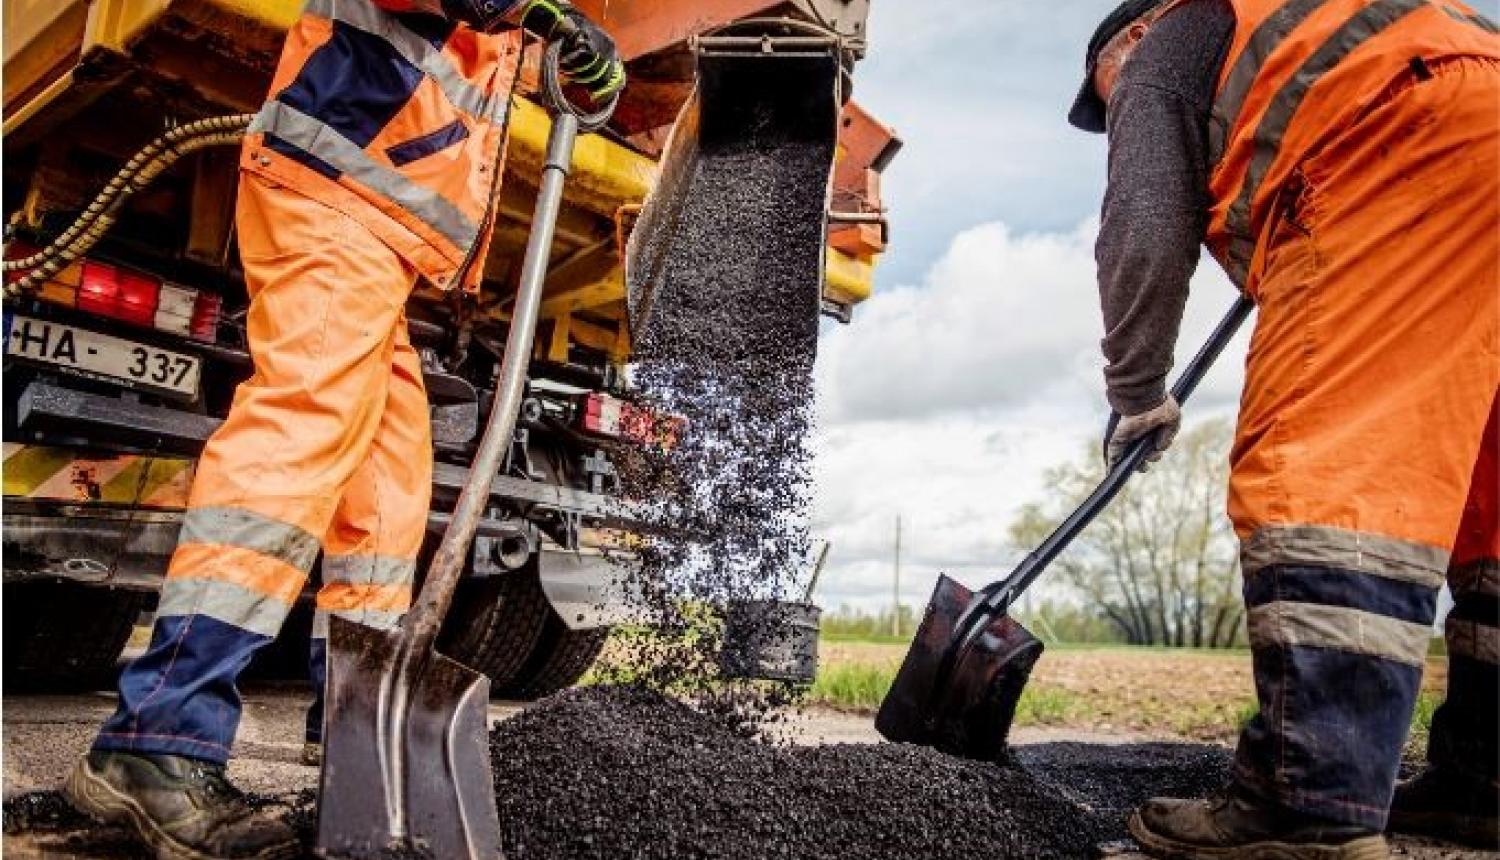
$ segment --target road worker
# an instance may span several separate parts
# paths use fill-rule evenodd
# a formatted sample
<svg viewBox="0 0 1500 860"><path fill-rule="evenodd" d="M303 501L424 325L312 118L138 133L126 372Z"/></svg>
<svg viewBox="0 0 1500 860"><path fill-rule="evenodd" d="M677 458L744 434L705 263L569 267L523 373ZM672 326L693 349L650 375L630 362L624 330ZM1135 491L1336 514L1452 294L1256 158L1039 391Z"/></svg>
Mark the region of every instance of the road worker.
<svg viewBox="0 0 1500 860"><path fill-rule="evenodd" d="M273 641L321 551L323 560L314 636L325 636L330 614L385 629L395 625L411 602L415 560L426 529L432 466L430 427L421 363L408 337L404 305L419 280L443 289L478 289L496 208L512 95L521 60L522 30L549 39L568 21L561 64L565 78L603 100L624 86L624 72L611 38L563 0L307 0L300 19L290 30L270 92L243 145L237 215L239 247L250 303L246 324L255 373L237 390L231 412L202 455L146 653L123 670L119 705L65 785L72 802L96 818L129 824L163 858L268 858L296 856L300 851L288 827L252 814L224 773L242 710L236 680L258 649Z"/></svg>
<svg viewBox="0 0 1500 860"><path fill-rule="evenodd" d="M1200 243L1259 307L1230 465L1229 513L1239 537L1259 712L1241 733L1231 785L1212 801L1152 800L1134 813L1129 828L1156 857L1384 858L1386 825L1497 846L1497 703L1500 699L1500 401L1500 41L1495 24L1454 0L1129 0L1103 23L1088 46L1086 79L1070 114L1073 125L1109 136L1108 182L1097 249L1109 404L1122 417L1106 448L1116 457L1147 433L1164 449L1180 424L1179 408L1164 388ZM1396 790L1397 766L1409 728L1445 576L1457 603L1445 626L1450 665L1447 699L1434 719L1428 770Z"/></svg>

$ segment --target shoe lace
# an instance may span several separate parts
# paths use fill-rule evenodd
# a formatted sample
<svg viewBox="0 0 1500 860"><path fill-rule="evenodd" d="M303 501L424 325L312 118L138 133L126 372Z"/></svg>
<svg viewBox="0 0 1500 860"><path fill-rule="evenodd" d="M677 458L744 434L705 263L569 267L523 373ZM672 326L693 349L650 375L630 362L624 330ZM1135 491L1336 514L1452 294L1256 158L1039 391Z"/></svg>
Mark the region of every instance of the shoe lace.
<svg viewBox="0 0 1500 860"><path fill-rule="evenodd" d="M248 807L246 795L227 779L223 768L205 764L198 764L193 767L189 774L190 779L201 787L208 797L228 805Z"/></svg>

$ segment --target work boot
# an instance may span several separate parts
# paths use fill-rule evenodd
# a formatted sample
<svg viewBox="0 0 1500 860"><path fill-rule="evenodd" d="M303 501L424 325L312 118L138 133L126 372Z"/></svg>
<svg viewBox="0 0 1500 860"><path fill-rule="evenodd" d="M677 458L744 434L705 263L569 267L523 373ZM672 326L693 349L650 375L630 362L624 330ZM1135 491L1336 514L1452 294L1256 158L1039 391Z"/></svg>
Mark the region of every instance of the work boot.
<svg viewBox="0 0 1500 860"><path fill-rule="evenodd" d="M321 742L315 741L306 741L303 746L301 753L300 760L303 765L310 767L321 767L323 756L323 746Z"/></svg>
<svg viewBox="0 0 1500 860"><path fill-rule="evenodd" d="M279 860L297 857L301 852L300 843L287 825L256 814L239 791L226 780L223 767L184 757L94 751L78 762L67 780L63 792L76 808L100 822L129 824L160 860Z"/></svg>
<svg viewBox="0 0 1500 860"><path fill-rule="evenodd" d="M1152 799L1135 811L1128 822L1131 834L1150 856L1175 860L1247 860L1273 857L1279 860L1386 860L1390 854L1383 836L1367 828L1328 821L1261 804L1228 790L1209 800Z"/></svg>
<svg viewBox="0 0 1500 860"><path fill-rule="evenodd" d="M1489 850L1500 849L1500 791L1494 781L1459 772L1451 768L1429 767L1417 776L1398 784L1393 800L1387 830L1394 832L1426 836Z"/></svg>

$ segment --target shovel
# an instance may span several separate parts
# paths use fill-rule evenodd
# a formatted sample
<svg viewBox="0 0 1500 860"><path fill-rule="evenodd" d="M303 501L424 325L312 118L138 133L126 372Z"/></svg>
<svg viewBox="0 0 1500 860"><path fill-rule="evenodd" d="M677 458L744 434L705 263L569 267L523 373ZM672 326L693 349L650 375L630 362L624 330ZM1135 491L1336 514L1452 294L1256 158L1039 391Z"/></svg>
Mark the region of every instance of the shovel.
<svg viewBox="0 0 1500 860"><path fill-rule="evenodd" d="M876 729L889 741L927 745L954 755L991 762L1004 756L1007 737L1022 690L1044 646L1007 612L1015 600L1042 574L1047 566L1112 500L1155 448L1154 434L1137 440L1085 501L1006 578L973 592L946 576L940 576L910 649L876 717ZM1184 404L1253 309L1253 302L1242 295L1173 385L1172 395Z"/></svg>
<svg viewBox="0 0 1500 860"><path fill-rule="evenodd" d="M490 498L490 483L510 448L524 388L556 223L578 133L599 129L613 111L613 101L593 115L581 114L563 95L556 76L561 42L555 40L546 52L542 76L555 114L492 412L468 478L414 606L395 631L378 630L337 617L331 619L328 653L325 745L315 852L322 857L357 858L405 855L492 860L501 857L501 842L487 743L488 680L481 673L435 652L434 644L461 577L479 519Z"/></svg>

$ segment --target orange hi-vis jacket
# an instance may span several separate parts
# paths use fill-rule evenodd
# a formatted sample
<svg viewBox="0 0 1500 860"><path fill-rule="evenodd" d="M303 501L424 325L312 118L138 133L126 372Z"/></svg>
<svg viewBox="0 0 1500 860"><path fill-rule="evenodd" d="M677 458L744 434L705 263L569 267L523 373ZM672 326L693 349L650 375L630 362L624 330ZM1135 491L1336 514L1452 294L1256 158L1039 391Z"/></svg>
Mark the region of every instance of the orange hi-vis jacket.
<svg viewBox="0 0 1500 860"><path fill-rule="evenodd" d="M301 17L288 34L269 97L250 129L241 157L241 168L348 215L393 249L429 282L441 288L478 289L500 185L512 92L520 65L521 31L487 34L435 15L386 11L387 0L307 0Z"/></svg>
<svg viewBox="0 0 1500 860"><path fill-rule="evenodd" d="M1500 42L1494 25L1457 0L1231 0L1237 19L1235 36L1226 59L1210 121L1211 207L1206 244L1237 285L1254 293L1254 274L1265 249L1260 241L1280 195L1303 160L1364 115L1413 61L1435 61L1454 56L1500 57Z"/></svg>

